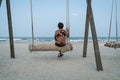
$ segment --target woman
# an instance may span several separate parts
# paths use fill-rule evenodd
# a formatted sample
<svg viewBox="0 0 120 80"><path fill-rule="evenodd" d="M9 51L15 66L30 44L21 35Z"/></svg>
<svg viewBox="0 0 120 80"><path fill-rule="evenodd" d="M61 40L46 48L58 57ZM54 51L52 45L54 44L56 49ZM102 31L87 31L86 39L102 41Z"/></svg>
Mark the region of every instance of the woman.
<svg viewBox="0 0 120 80"><path fill-rule="evenodd" d="M54 37L55 39L55 45L59 47L62 47L66 45L66 37L69 37L69 31L67 27L66 30L64 28L63 30L64 24L60 22L58 24L58 28L60 29L56 30ZM63 56L62 51L59 51L58 57L62 57Z"/></svg>

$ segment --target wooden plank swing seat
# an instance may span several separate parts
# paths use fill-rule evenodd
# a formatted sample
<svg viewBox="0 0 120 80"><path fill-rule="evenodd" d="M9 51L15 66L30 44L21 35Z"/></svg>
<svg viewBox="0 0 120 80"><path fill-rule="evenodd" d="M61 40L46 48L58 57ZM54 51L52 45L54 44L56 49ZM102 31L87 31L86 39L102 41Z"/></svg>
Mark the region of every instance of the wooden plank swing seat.
<svg viewBox="0 0 120 80"><path fill-rule="evenodd" d="M120 48L120 43L111 42L107 42L103 45L110 48L116 48L114 49L119 48Z"/></svg>
<svg viewBox="0 0 120 80"><path fill-rule="evenodd" d="M69 44L69 43L62 47L59 47L54 44L50 43L48 44L30 44L29 47L29 51L32 51L30 52L35 51L60 51L65 52L74 50L73 49L73 48L72 44Z"/></svg>

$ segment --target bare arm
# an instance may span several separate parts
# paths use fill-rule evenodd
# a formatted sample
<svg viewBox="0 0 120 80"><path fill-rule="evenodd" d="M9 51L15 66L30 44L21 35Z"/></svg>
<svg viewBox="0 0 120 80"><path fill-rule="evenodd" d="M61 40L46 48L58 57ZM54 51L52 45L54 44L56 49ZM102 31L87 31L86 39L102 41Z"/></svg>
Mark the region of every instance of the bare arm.
<svg viewBox="0 0 120 80"><path fill-rule="evenodd" d="M56 33L55 31L54 38L56 41Z"/></svg>
<svg viewBox="0 0 120 80"><path fill-rule="evenodd" d="M66 36L69 37L69 30L66 26Z"/></svg>

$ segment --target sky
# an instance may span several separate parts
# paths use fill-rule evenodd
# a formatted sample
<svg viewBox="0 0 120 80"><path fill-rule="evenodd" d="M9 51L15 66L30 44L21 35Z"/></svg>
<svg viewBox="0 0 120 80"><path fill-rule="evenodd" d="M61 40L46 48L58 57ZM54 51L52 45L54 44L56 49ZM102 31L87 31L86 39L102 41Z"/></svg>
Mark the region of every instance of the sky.
<svg viewBox="0 0 120 80"><path fill-rule="evenodd" d="M54 36L54 32L58 29L57 25L59 22L63 22L64 24L64 30L66 27L66 0L32 0L33 8L33 18L34 32L34 36L37 37L52 37ZM13 31L14 37L31 37L31 25L30 0L10 0L11 7L12 21ZM108 37L110 20L111 10L112 4L112 0L92 0L92 7L94 18L96 28L97 36L100 37ZM70 16L70 36L73 37L84 37L85 26L86 14L86 6L87 8L86 0L69 0ZM7 37L9 36L8 29L8 25L6 9L6 0L2 0L2 3L0 9L0 37ZM118 35L120 38L120 14L120 0L117 0L118 16ZM115 36L115 24L115 9L113 12L113 16L112 27L111 36ZM89 28L89 37L91 37L91 31Z"/></svg>

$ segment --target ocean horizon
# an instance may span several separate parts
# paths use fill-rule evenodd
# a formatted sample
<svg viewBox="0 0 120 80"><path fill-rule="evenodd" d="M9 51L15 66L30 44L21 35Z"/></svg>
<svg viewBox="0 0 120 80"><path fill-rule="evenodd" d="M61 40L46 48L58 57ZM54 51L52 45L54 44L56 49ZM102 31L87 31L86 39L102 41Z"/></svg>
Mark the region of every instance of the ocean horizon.
<svg viewBox="0 0 120 80"><path fill-rule="evenodd" d="M35 37L34 40L34 42L54 42L54 37ZM32 42L32 37L14 37L14 42ZM70 37L70 41L73 42L77 42L84 41L84 37ZM100 42L107 42L108 41L108 37L97 37L99 43ZM9 42L9 37L0 37L0 42ZM111 36L110 41L116 41L116 37L112 37ZM93 37L88 37L88 41L93 41L92 38ZM120 37L118 37L118 41L120 41Z"/></svg>

